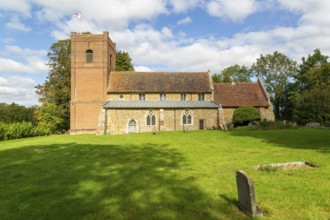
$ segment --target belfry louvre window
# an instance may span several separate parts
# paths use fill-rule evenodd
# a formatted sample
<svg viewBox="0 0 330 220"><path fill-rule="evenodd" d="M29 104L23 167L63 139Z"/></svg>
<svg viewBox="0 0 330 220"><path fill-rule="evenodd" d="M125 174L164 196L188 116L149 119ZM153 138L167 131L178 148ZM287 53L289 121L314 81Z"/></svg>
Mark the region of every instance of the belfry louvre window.
<svg viewBox="0 0 330 220"><path fill-rule="evenodd" d="M151 110L150 110L147 115L146 120L146 124L149 125L156 125L156 118L154 112Z"/></svg>
<svg viewBox="0 0 330 220"><path fill-rule="evenodd" d="M86 62L89 63L93 62L93 51L89 49L89 50L86 51Z"/></svg>

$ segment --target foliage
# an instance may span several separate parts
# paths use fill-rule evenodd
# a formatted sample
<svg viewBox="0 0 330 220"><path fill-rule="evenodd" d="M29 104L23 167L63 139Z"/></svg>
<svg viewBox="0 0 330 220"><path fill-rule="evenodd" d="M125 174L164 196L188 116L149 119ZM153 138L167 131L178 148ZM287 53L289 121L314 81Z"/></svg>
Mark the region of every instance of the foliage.
<svg viewBox="0 0 330 220"><path fill-rule="evenodd" d="M319 122L322 124L330 122L330 87L326 88L317 88L310 90L305 91L297 100L294 112L295 120L300 124L305 124L309 122Z"/></svg>
<svg viewBox="0 0 330 220"><path fill-rule="evenodd" d="M21 122L11 123L9 124L0 122L0 141L2 140L6 140L24 138L28 137L41 136L48 135L49 131L47 129L41 128L43 127L33 125L31 122Z"/></svg>
<svg viewBox="0 0 330 220"><path fill-rule="evenodd" d="M123 51L117 51L116 54L116 71L134 71L134 67L132 63L130 62L132 61L131 58L127 52Z"/></svg>
<svg viewBox="0 0 330 220"><path fill-rule="evenodd" d="M260 131L252 131L242 127L229 132L223 132L207 130L203 131L179 132L161 132L158 136L148 133L132 135L115 135L109 136L81 135L77 136L61 135L23 139L19 141L8 141L0 145L0 199L0 219L161 219L250 219L237 208L237 190L235 182L235 170L244 170L251 176L256 188L256 197L267 214L267 220L284 219L304 219L328 219L330 162L330 138L328 129L307 129ZM251 166L301 160L311 161L321 166L318 168L271 172L267 173L256 170Z"/></svg>
<svg viewBox="0 0 330 220"><path fill-rule="evenodd" d="M38 125L48 130L52 133L62 133L63 131L59 129L63 123L63 119L64 120L60 115L58 111L59 110L55 103L45 103L36 111L36 115L39 121Z"/></svg>
<svg viewBox="0 0 330 220"><path fill-rule="evenodd" d="M298 70L296 62L290 59L283 54L276 51L273 54L261 55L253 65L251 69L254 74L262 79L265 84L266 89L270 96L270 98L274 106L274 113L276 118L279 119L281 118L281 109L283 105L281 99L284 94L286 88L290 81L296 74Z"/></svg>
<svg viewBox="0 0 330 220"><path fill-rule="evenodd" d="M310 78L309 80L306 74L307 73L311 71L315 68L318 68L329 62L327 60L329 57L322 54L320 50L321 49L316 49L312 55L308 55L308 57L307 58L303 57L302 59L302 63L299 66L299 73L296 75L297 83L301 92L309 88L310 89L311 89L310 82L309 84Z"/></svg>
<svg viewBox="0 0 330 220"><path fill-rule="evenodd" d="M13 103L12 104L0 103L0 122L8 123L21 122L25 121L26 122L30 122L34 124L36 124L36 119L34 115L34 113L37 107L35 106L29 107L21 106L17 104Z"/></svg>
<svg viewBox="0 0 330 220"><path fill-rule="evenodd" d="M268 130L285 129L296 129L297 127L297 125L295 123L282 121L271 121L264 120L256 122L251 126L250 127L251 129L264 130Z"/></svg>
<svg viewBox="0 0 330 220"><path fill-rule="evenodd" d="M43 125L47 125L50 121L54 122L49 126L52 132L56 132L64 130L68 130L70 126L70 93L71 78L70 59L70 39L58 41L51 46L51 50L48 54L50 61L49 63L50 71L46 80L43 85L39 85L35 88L37 93L40 97L39 100L42 104L42 108L38 110L37 117L39 123ZM49 115L52 114L52 117L57 119L55 120L49 120Z"/></svg>
<svg viewBox="0 0 330 220"><path fill-rule="evenodd" d="M326 64L322 64L320 67L316 67L310 70L304 74L306 82L305 85L305 89L322 88L330 88L330 63L324 63Z"/></svg>
<svg viewBox="0 0 330 220"><path fill-rule="evenodd" d="M261 118L260 112L255 108L251 106L241 106L234 111L233 118L233 123L236 125L248 124L249 122L254 121L260 120Z"/></svg>
<svg viewBox="0 0 330 220"><path fill-rule="evenodd" d="M212 77L212 82L215 83L221 83L222 81L222 75L220 74L213 74Z"/></svg>
<svg viewBox="0 0 330 220"><path fill-rule="evenodd" d="M213 84L214 83L219 83L224 82L222 83L241 82L249 82L252 80L250 79L252 75L249 69L245 66L241 66L237 64L234 65L224 69L221 73L222 74L214 74L212 77Z"/></svg>

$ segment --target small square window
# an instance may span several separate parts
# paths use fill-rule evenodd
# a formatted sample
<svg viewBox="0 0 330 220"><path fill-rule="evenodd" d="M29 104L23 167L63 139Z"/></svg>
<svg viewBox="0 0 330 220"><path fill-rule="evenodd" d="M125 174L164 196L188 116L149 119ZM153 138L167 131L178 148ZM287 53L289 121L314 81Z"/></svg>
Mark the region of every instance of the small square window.
<svg viewBox="0 0 330 220"><path fill-rule="evenodd" d="M165 93L161 93L160 96L160 100L162 101L166 101L166 94Z"/></svg>
<svg viewBox="0 0 330 220"><path fill-rule="evenodd" d="M145 101L145 93L139 93L139 100L141 101Z"/></svg>
<svg viewBox="0 0 330 220"><path fill-rule="evenodd" d="M186 101L186 94L185 93L181 93L180 100L182 101Z"/></svg>
<svg viewBox="0 0 330 220"><path fill-rule="evenodd" d="M205 100L205 96L204 93L199 93L198 96L198 100L200 101L204 101Z"/></svg>

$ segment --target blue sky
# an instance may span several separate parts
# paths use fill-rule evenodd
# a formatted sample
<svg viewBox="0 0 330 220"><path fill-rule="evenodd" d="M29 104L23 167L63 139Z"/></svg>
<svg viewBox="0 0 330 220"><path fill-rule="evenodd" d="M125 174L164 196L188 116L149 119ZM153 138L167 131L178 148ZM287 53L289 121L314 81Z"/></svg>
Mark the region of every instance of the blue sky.
<svg viewBox="0 0 330 220"><path fill-rule="evenodd" d="M323 53L330 56L330 1L326 0L137 0L28 0L0 0L0 102L16 103L28 106L39 103L34 87L38 84L42 84L46 79L48 71L47 61L47 53L51 45L58 40L69 38L71 32L89 31L93 33L101 33L105 31L109 31L111 39L117 43L117 49L127 51L131 57L136 70L143 71L205 71L209 70L213 73L218 73L223 69L235 64L251 66L261 54L268 54L278 50L299 63L302 57L312 53L318 47ZM74 16L75 11L81 13L80 19Z"/></svg>

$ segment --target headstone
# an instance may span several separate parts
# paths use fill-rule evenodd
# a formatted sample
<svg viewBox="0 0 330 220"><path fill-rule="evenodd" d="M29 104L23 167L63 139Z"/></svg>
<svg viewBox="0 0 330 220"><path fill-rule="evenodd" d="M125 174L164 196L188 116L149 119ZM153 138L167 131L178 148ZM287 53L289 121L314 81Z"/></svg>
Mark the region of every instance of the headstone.
<svg viewBox="0 0 330 220"><path fill-rule="evenodd" d="M309 122L311 123L307 123L306 126L306 127L315 128L320 128L321 125L320 122Z"/></svg>
<svg viewBox="0 0 330 220"><path fill-rule="evenodd" d="M236 177L237 187L238 193L239 207L243 212L250 216L255 217L261 217L263 216L263 212L261 208L257 205L255 198L254 190L254 186L252 181L250 177L246 175L247 174L243 171L236 171Z"/></svg>

